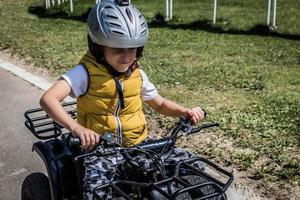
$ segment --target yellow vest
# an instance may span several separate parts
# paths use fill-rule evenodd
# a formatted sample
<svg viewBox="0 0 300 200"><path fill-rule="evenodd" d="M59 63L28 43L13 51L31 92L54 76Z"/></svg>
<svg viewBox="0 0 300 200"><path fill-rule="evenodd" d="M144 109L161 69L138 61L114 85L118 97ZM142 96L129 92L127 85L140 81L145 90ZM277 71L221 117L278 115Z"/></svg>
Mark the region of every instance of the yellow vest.
<svg viewBox="0 0 300 200"><path fill-rule="evenodd" d="M122 141L123 145L129 146L130 142L136 144L142 142L147 136L146 120L142 108L141 90L142 88L142 78L139 69L134 70L130 77L126 79L124 76L118 77L123 89L124 102L125 108L121 110L115 81L106 68L102 65L96 63L95 59L89 52L84 55L80 62L80 63L84 65L88 71L89 75L89 86L86 94L77 98L77 119L79 124L94 131L99 134L106 132L116 133L114 134L119 138L123 138Z"/></svg>

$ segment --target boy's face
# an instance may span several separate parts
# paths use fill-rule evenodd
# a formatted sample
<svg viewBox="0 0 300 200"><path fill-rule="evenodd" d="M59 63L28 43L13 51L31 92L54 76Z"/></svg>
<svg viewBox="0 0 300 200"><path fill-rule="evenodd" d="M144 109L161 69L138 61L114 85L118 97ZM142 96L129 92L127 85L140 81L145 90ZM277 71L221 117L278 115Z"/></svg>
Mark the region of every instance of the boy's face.
<svg viewBox="0 0 300 200"><path fill-rule="evenodd" d="M136 57L137 48L118 48L104 47L104 55L106 60L116 71L121 72L126 72L126 71L131 64L135 61Z"/></svg>

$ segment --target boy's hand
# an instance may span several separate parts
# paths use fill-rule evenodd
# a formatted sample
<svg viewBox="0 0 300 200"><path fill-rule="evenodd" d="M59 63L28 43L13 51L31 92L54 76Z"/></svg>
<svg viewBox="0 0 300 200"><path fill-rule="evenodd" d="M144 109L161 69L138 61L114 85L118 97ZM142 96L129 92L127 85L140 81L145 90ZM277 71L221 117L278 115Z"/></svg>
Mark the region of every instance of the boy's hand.
<svg viewBox="0 0 300 200"><path fill-rule="evenodd" d="M81 148L84 149L90 150L94 148L94 146L98 144L99 142L99 138L100 138L99 134L98 134L93 131L82 126L78 124L72 131L72 135L75 137L79 137L80 139L81 144Z"/></svg>
<svg viewBox="0 0 300 200"><path fill-rule="evenodd" d="M186 113L186 117L190 120L191 120L192 124L196 124L202 120L204 118L205 114L203 110L199 107L194 107L196 108L193 108L187 111Z"/></svg>

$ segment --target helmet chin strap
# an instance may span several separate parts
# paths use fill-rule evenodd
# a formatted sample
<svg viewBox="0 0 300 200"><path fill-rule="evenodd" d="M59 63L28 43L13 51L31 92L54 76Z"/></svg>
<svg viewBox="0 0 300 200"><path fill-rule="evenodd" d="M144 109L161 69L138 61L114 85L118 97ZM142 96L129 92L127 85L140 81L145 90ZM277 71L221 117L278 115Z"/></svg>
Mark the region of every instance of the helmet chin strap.
<svg viewBox="0 0 300 200"><path fill-rule="evenodd" d="M121 75L125 75L125 78L129 78L130 76L134 71L138 66L139 68L138 59L135 59L134 61L128 68L125 72L119 72L115 70L111 65L109 68L110 70L112 75L113 75L117 90L118 94L118 97L120 104L121 109L123 109L125 108L124 97L122 85L118 77ZM113 73L112 71L113 69Z"/></svg>
<svg viewBox="0 0 300 200"><path fill-rule="evenodd" d="M124 73L126 78L129 78L130 76L134 71L134 70L138 68L139 66L138 58L136 58L133 62Z"/></svg>

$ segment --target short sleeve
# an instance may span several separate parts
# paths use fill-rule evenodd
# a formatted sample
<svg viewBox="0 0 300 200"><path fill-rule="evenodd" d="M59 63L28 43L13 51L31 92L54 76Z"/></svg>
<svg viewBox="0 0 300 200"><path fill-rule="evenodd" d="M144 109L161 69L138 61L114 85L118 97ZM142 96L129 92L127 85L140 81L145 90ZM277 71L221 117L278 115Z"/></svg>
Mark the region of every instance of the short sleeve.
<svg viewBox="0 0 300 200"><path fill-rule="evenodd" d="M75 67L60 77L63 79L70 85L71 89L71 97L75 98L86 93L88 85L88 74L85 68L82 64L76 66Z"/></svg>
<svg viewBox="0 0 300 200"><path fill-rule="evenodd" d="M140 69L141 74L143 83L142 85L142 89L141 94L143 101L146 101L151 100L158 96L158 92L155 86L149 81L148 77L143 70Z"/></svg>

